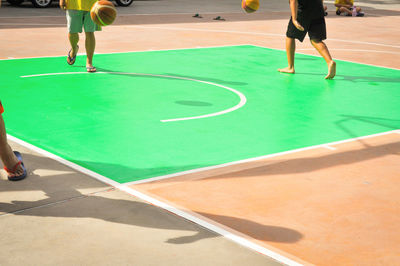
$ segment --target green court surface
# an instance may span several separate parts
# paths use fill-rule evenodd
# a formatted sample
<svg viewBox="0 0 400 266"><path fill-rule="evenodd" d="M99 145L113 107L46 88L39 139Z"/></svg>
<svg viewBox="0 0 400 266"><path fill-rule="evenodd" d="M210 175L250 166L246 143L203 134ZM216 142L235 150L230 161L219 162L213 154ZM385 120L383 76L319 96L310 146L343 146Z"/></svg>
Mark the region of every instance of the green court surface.
<svg viewBox="0 0 400 266"><path fill-rule="evenodd" d="M286 52L248 45L226 47L95 55L95 64L100 72L119 72L89 74L85 72L85 56L79 56L74 66L67 65L65 57L57 57L11 60L0 61L0 98L5 108L4 116L9 134L116 181L123 183L209 166L377 133L400 129L400 71L348 62L338 61L338 72L335 80L323 80L327 70L323 58L298 54L296 58L296 75L277 73L277 68L286 66ZM239 109L210 117L178 121L162 122L169 119L202 116L226 110L234 107ZM28 77L21 76L56 73L62 74Z"/></svg>

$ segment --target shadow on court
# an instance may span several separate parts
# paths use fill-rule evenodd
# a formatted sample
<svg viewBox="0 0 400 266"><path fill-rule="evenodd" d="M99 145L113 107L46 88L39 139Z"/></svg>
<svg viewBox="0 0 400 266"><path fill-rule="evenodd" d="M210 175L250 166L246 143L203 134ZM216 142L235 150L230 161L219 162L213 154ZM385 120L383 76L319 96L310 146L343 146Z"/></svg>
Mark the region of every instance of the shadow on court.
<svg viewBox="0 0 400 266"><path fill-rule="evenodd" d="M360 76L342 75L337 75L336 77L342 78L344 80L354 82L381 82L396 83L400 83L400 76L391 78L387 77L369 76Z"/></svg>
<svg viewBox="0 0 400 266"><path fill-rule="evenodd" d="M282 175L286 174L311 173L318 170L331 168L342 165L349 165L360 162L374 159L394 154L400 154L400 142L393 142L387 144L376 146L366 146L361 149L354 150L334 153L325 155L302 158L290 159L282 161L274 162L274 160L268 160L265 165L246 169L232 173L215 176L209 179L232 178L242 178L256 176Z"/></svg>
<svg viewBox="0 0 400 266"><path fill-rule="evenodd" d="M184 105L189 106L212 106L213 104L208 102L198 101L178 100L180 101L175 101L176 104Z"/></svg>
<svg viewBox="0 0 400 266"><path fill-rule="evenodd" d="M385 83L383 82L392 83L400 83L400 76L398 77L389 77L369 76L363 76L347 75L337 74L333 80L327 80L327 82L331 82L348 81L358 83L372 82L376 82L378 83L380 82ZM296 72L297 75L304 75L321 76L326 75L326 72L317 73L303 72ZM295 59L300 61L303 60L310 60L312 59L308 59L298 58L300 59ZM327 72L327 67L326 70ZM370 84L373 85L375 84Z"/></svg>
<svg viewBox="0 0 400 266"><path fill-rule="evenodd" d="M198 230L194 224L185 222L177 222L179 218L154 206L136 200L136 198L123 193L125 199L114 197L119 191L113 188L108 187L95 180L89 181L93 187L93 182L98 184L97 191L88 193L83 193L78 190L87 189L88 184L82 184L83 180L71 171L71 173L44 177L34 174L38 170L28 163L32 161L38 163L47 160L31 154L22 154L30 174L26 180L19 182L10 182L6 180L0 180L0 192L14 192L15 199L9 200L1 199L0 206L0 212L7 213L18 216L35 216L69 218L89 218L103 220L108 222L143 227L171 230L193 231L193 235L167 239L166 243L177 244L191 243L206 238L218 237L219 236L207 230ZM292 229L276 226L263 225L249 220L234 217L202 213L201 215L214 219L228 221L241 227L255 227L260 228L257 235L250 235L260 240L289 243L298 241L302 238L302 234ZM46 197L36 201L24 200L19 200L18 195L22 191L29 192L42 191Z"/></svg>
<svg viewBox="0 0 400 266"><path fill-rule="evenodd" d="M356 132L353 132L351 125L355 123L355 122L359 122L380 126L391 130L395 130L400 129L400 120L393 119L389 119L377 117L364 116L344 115L342 115L343 119L336 122L336 126L339 128L352 138L356 138L358 136ZM370 146L361 139L356 140L364 145L362 146L368 147Z"/></svg>
<svg viewBox="0 0 400 266"><path fill-rule="evenodd" d="M219 79L199 76L187 75L183 75L171 73L151 73L155 75L159 75L161 76L144 75L128 74L130 73L124 74L122 74L126 71L111 70L105 68L97 67L97 71L102 72L107 72L107 74L111 75L126 76L130 76L136 78L140 77L141 78L148 78L155 79L153 78L164 79L174 79L174 77L182 78L182 80L187 79L192 79L206 82L210 82L215 83L219 85L236 85L240 86L249 85L246 82L230 81ZM86 67L84 66L75 66L75 67L84 69ZM163 77L163 75L168 76L172 76L170 77ZM118 72L122 72L123 73L118 73Z"/></svg>

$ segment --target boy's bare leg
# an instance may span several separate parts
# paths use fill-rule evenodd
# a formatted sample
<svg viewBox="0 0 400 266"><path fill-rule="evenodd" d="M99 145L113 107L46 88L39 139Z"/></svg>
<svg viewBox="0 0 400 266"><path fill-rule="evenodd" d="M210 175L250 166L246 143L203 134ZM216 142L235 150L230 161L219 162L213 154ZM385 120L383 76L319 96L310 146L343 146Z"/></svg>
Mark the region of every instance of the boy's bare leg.
<svg viewBox="0 0 400 266"><path fill-rule="evenodd" d="M96 44L94 32L86 32L85 35L86 35L85 44L86 52L87 56L87 60L86 67L93 67L93 57L95 49L95 46Z"/></svg>
<svg viewBox="0 0 400 266"><path fill-rule="evenodd" d="M348 8L343 6L339 9L341 13L346 13L348 15L352 15L352 11Z"/></svg>
<svg viewBox="0 0 400 266"><path fill-rule="evenodd" d="M328 65L328 75L324 78L327 79L333 79L336 74L336 62L332 60L332 58L327 47L323 41L315 40L311 40L311 42L314 47L320 54L325 60Z"/></svg>
<svg viewBox="0 0 400 266"><path fill-rule="evenodd" d="M75 57L78 51L78 47L77 45L79 41L79 34L77 33L69 33L68 37L71 45L72 50L72 54L69 56L74 57Z"/></svg>
<svg viewBox="0 0 400 266"><path fill-rule="evenodd" d="M7 139L4 122L2 115L0 115L0 157L5 166L9 169L13 169L18 162L18 159L17 159L7 141ZM11 173L7 174L12 177L14 176L18 176L23 174L23 168L20 166L18 166L16 172L13 174L9 174Z"/></svg>
<svg viewBox="0 0 400 266"><path fill-rule="evenodd" d="M282 69L278 69L279 72L287 73L291 73L294 74L295 72L294 66L295 50L296 48L295 39L287 37L286 40L286 48L288 64L288 67Z"/></svg>

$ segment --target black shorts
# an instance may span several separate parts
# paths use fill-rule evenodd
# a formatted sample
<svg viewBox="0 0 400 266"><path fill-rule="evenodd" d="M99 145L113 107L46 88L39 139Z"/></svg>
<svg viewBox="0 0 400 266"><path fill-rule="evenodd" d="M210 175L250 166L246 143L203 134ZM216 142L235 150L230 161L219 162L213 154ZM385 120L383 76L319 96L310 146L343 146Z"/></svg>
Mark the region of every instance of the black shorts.
<svg viewBox="0 0 400 266"><path fill-rule="evenodd" d="M309 38L312 40L317 40L321 41L326 39L326 29L325 18L323 17L321 18L307 20L305 19L298 20L301 25L303 26L304 30L305 31L301 31L297 29L294 25L292 21L292 19L290 19L287 30L286 35L287 37L297 39L302 42L304 39L308 31Z"/></svg>

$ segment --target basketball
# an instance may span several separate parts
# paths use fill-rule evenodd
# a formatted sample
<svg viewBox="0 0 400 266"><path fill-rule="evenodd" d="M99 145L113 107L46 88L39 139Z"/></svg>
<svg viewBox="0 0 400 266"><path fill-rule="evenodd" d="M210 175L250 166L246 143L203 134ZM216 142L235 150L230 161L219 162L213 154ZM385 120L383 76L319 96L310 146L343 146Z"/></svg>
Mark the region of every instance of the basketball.
<svg viewBox="0 0 400 266"><path fill-rule="evenodd" d="M116 9L111 1L101 0L96 2L95 2L92 7L90 13L92 19L97 25L101 26L105 26L109 25L113 23L116 17L117 13Z"/></svg>
<svg viewBox="0 0 400 266"><path fill-rule="evenodd" d="M259 7L259 0L242 0L242 8L245 12L250 13L257 11Z"/></svg>

